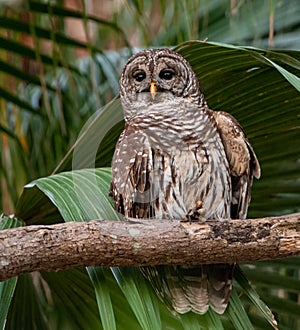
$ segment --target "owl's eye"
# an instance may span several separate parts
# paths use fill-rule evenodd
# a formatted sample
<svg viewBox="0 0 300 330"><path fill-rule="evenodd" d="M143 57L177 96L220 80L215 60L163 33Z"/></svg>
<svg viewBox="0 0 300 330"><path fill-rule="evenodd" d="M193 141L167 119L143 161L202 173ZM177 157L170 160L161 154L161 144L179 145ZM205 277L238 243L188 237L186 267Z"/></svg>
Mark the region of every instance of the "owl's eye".
<svg viewBox="0 0 300 330"><path fill-rule="evenodd" d="M162 79L166 80L170 80L174 77L175 73L175 71L171 69L164 69L160 71L159 76Z"/></svg>
<svg viewBox="0 0 300 330"><path fill-rule="evenodd" d="M144 80L146 78L146 74L145 71L141 70L139 70L133 73L133 77L136 81L140 82Z"/></svg>

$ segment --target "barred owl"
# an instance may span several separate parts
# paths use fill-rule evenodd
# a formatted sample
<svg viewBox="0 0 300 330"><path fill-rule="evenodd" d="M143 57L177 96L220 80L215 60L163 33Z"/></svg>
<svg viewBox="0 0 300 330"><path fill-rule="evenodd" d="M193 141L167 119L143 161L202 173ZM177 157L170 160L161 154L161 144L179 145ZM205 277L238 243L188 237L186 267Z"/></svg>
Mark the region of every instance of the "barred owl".
<svg viewBox="0 0 300 330"><path fill-rule="evenodd" d="M253 176L259 179L260 171L258 160L239 123L230 114L209 109L196 76L188 62L179 54L168 49L152 49L139 52L130 58L123 69L120 81L120 95L125 121L125 128L120 137L115 150L112 165L112 180L110 193L115 203L115 209L127 217L151 219L150 218L197 221L240 219L246 218ZM194 266L172 266L142 267L142 271L162 301L179 313L194 312L203 315L210 307L221 315L227 306L231 290L234 264L214 264Z"/></svg>

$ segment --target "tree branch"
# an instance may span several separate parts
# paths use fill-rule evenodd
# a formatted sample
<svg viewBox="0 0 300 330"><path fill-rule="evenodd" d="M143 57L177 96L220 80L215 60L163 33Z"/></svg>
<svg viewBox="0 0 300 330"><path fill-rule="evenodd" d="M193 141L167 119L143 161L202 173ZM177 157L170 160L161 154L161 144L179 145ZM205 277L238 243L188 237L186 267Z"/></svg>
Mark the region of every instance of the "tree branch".
<svg viewBox="0 0 300 330"><path fill-rule="evenodd" d="M242 262L282 258L300 255L300 213L285 216L256 219L224 221L211 221L203 223L183 223L178 221L158 220L108 221L72 222L46 226L30 226L0 231L0 281L23 273L41 270L52 271L77 267L97 265L102 266L139 266L165 264L177 264L194 265L206 263Z"/></svg>

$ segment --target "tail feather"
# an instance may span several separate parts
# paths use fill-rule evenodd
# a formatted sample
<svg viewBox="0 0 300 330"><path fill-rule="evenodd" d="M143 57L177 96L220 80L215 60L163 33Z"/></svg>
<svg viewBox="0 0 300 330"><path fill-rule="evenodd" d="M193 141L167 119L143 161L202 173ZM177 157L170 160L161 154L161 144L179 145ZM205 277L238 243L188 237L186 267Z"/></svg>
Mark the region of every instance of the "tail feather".
<svg viewBox="0 0 300 330"><path fill-rule="evenodd" d="M177 312L181 314L192 311L198 314L205 314L210 307L219 314L223 314L227 306L230 295L232 284L232 280L234 264L215 264L213 265L202 265L197 267L175 266L142 267L142 272L148 279L161 300Z"/></svg>
<svg viewBox="0 0 300 330"><path fill-rule="evenodd" d="M207 275L202 266L196 267L177 266L178 272L180 275L181 280L181 284L184 289L185 296L189 302L190 310L196 313L201 314L206 313L209 307L209 299L208 288Z"/></svg>
<svg viewBox="0 0 300 330"><path fill-rule="evenodd" d="M208 265L207 268L208 279L209 287L208 285L209 290L210 304L211 308L219 314L223 314L228 304L232 287L232 280L234 268L235 264L216 264L212 265Z"/></svg>
<svg viewBox="0 0 300 330"><path fill-rule="evenodd" d="M185 293L182 283L181 277L178 272L178 267L167 266L167 268L165 268L166 272L166 281L171 297L171 303L176 312L181 313L181 314L189 312L191 309L190 303Z"/></svg>

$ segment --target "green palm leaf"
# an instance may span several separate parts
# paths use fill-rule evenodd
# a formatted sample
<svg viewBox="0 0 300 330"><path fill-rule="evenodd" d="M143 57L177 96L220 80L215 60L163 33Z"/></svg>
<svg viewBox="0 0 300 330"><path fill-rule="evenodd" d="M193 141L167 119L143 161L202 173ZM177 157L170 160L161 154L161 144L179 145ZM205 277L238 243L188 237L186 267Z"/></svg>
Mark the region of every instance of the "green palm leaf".
<svg viewBox="0 0 300 330"><path fill-rule="evenodd" d="M87 267L87 271L95 289L96 298L97 300L98 308L102 322L103 330L112 330L116 329L116 324L113 307L110 294L109 287L107 283L105 273L102 267Z"/></svg>
<svg viewBox="0 0 300 330"><path fill-rule="evenodd" d="M69 271L61 271L57 273L37 272L20 276L9 311L5 329L101 329L101 324L99 316L93 288L85 271L77 270L71 270Z"/></svg>
<svg viewBox="0 0 300 330"><path fill-rule="evenodd" d="M226 313L232 321L233 324L235 329L240 329L247 330L254 329L254 328L247 314L243 309L243 308L239 302L238 295L235 289L233 289L231 295L232 295L230 301L228 308L226 311Z"/></svg>
<svg viewBox="0 0 300 330"><path fill-rule="evenodd" d="M243 293L247 295L247 296L253 304L255 306L258 308L264 317L269 323L271 325L276 329L277 329L277 323L274 318L274 316L271 311L266 304L262 301L257 293L253 288L241 270L239 266L236 266L234 277L235 279L239 285Z"/></svg>
<svg viewBox="0 0 300 330"><path fill-rule="evenodd" d="M111 269L111 270L116 280L133 311L142 329L148 330L161 329L161 323L159 315L159 311L153 300L149 291L149 287L147 286L145 281L138 269L130 268L119 268L115 267Z"/></svg>

